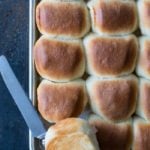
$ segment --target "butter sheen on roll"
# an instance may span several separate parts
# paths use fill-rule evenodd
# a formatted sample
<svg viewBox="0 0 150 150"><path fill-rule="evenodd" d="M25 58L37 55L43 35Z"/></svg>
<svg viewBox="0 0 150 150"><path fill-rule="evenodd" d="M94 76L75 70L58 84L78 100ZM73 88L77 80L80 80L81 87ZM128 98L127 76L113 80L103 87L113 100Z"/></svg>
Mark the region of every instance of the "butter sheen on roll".
<svg viewBox="0 0 150 150"><path fill-rule="evenodd" d="M131 145L133 140L132 125L132 121L131 119L120 123L114 123L103 120L103 119L96 115L92 114L91 116L90 114L89 121L90 125L91 125L95 127L97 131L96 133L98 142L101 149L102 150L129 150L131 149Z"/></svg>
<svg viewBox="0 0 150 150"><path fill-rule="evenodd" d="M36 10L36 23L39 30L42 34L48 35L52 37L59 37L67 39L81 38L82 37L89 31L90 27L90 21L88 11L86 4L82 1L78 1L72 0L72 1L52 0L43 0L37 5Z"/></svg>
<svg viewBox="0 0 150 150"><path fill-rule="evenodd" d="M36 43L34 47L34 58L35 64L37 71L42 77L52 81L59 82L64 82L72 80L78 78L82 76L85 70L85 58L84 49L81 40L63 40L52 38L47 37L49 36L42 36Z"/></svg>
<svg viewBox="0 0 150 150"><path fill-rule="evenodd" d="M94 129L89 125L87 121L77 118L68 118L57 123L53 126L48 129L45 139L45 144L46 150L100 150L98 146L98 143L95 134Z"/></svg>
<svg viewBox="0 0 150 150"><path fill-rule="evenodd" d="M139 51L139 55L136 69L136 73L140 76L141 76L147 79L150 79L150 37L142 36L144 37L140 37L139 42L140 46Z"/></svg>
<svg viewBox="0 0 150 150"><path fill-rule="evenodd" d="M135 112L137 99L138 89L138 82L137 78L133 75L128 76L119 78L102 79L94 77L90 77L86 82L87 90L89 95L90 103L91 108L93 112L99 115L104 119L110 121L116 122L123 121L129 119L134 112Z"/></svg>
<svg viewBox="0 0 150 150"><path fill-rule="evenodd" d="M91 18L92 22L92 27L93 31L101 35L121 35L128 34L136 30L137 26L137 9L136 4L134 1L128 0L130 1L116 0L93 0L89 2L88 5L90 9Z"/></svg>
<svg viewBox="0 0 150 150"><path fill-rule="evenodd" d="M140 116L141 117L142 117L146 120L150 121L150 81L143 78L140 78L139 83L139 94L137 104L136 110L136 114Z"/></svg>
<svg viewBox="0 0 150 150"><path fill-rule="evenodd" d="M150 34L150 1L148 0L138 0L137 4L138 4L139 21L139 23L142 34L147 35L149 36Z"/></svg>
<svg viewBox="0 0 150 150"><path fill-rule="evenodd" d="M127 75L133 72L135 68L138 50L138 43L137 38L133 35L119 37L109 36L100 36L95 34L91 34L86 37L85 36L84 42L86 57L87 63L87 67L86 69L89 74L94 75L100 77L105 77L105 78L122 76L123 75Z"/></svg>
<svg viewBox="0 0 150 150"><path fill-rule="evenodd" d="M135 150L149 150L150 148L150 123L140 118L136 117L135 116L133 124L134 134L134 138L133 145L132 149Z"/></svg>
<svg viewBox="0 0 150 150"><path fill-rule="evenodd" d="M85 86L85 82L82 80L76 80L71 82L63 83L55 83L47 80L43 80L39 85L37 89L37 90L38 110L44 119L50 122L57 122L66 118L71 117L77 117L83 112L85 107L87 103L87 95Z"/></svg>

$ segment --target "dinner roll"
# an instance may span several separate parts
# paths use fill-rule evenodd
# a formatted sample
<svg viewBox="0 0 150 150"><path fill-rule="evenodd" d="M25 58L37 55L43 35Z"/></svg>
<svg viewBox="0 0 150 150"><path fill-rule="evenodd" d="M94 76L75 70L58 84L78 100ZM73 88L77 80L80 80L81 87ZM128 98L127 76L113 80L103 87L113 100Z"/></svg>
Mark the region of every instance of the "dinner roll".
<svg viewBox="0 0 150 150"><path fill-rule="evenodd" d="M137 93L137 79L134 75L130 75L130 76L119 78L105 79L101 79L94 77L90 77L87 81L87 88L90 100L90 104L93 112L94 112L102 117L103 119L113 121L122 121L127 119L134 113L136 105Z"/></svg>
<svg viewBox="0 0 150 150"><path fill-rule="evenodd" d="M134 133L134 137L133 150L150 150L150 123L140 118L137 118L137 116L134 120L134 127L133 125Z"/></svg>
<svg viewBox="0 0 150 150"><path fill-rule="evenodd" d="M69 118L64 120L63 120L55 124L54 126L50 127L46 134L45 141L46 145L45 143L46 150L99 150L98 144L93 128L84 120L77 118Z"/></svg>
<svg viewBox="0 0 150 150"><path fill-rule="evenodd" d="M131 120L119 123L114 123L108 122L102 119L96 115L91 115L89 119L89 122L92 126L96 127L97 131L96 133L98 142L101 149L102 150L130 150L133 138L132 131L132 125Z"/></svg>
<svg viewBox="0 0 150 150"><path fill-rule="evenodd" d="M37 5L36 10L36 23L39 30L42 34L44 34L48 35L52 37L74 38L78 38L82 37L89 31L90 27L90 21L89 17L88 10L85 3L82 1L78 1L74 0L70 1L60 0L43 0Z"/></svg>
<svg viewBox="0 0 150 150"><path fill-rule="evenodd" d="M134 31L137 27L137 12L136 3L133 1L112 0L111 0L93 0L89 2L88 5L90 9L92 23L92 27L93 31L99 33L97 34L106 35L121 35L130 33Z"/></svg>
<svg viewBox="0 0 150 150"><path fill-rule="evenodd" d="M150 37L141 37L140 40L140 49L139 56L138 60L137 67L136 71L138 75L146 78L150 79Z"/></svg>
<svg viewBox="0 0 150 150"><path fill-rule="evenodd" d="M108 36L110 37L104 36L99 36L95 34L91 34L85 38L84 41L84 45L86 50L87 68L87 72L92 75L103 77L115 77L123 75L129 74L134 71L137 55L138 49L138 45L137 38L133 35L120 37L116 37Z"/></svg>
<svg viewBox="0 0 150 150"><path fill-rule="evenodd" d="M142 34L146 35L150 35L150 0L138 0L138 8L140 27Z"/></svg>
<svg viewBox="0 0 150 150"><path fill-rule="evenodd" d="M64 40L50 38L46 36L42 36L36 43L34 47L34 55L35 65L38 72L42 77L53 81L59 82L63 82L71 80L82 76L85 70L85 59L83 47L82 42L79 40L72 40L68 41Z"/></svg>
<svg viewBox="0 0 150 150"><path fill-rule="evenodd" d="M137 105L137 109L136 112L137 114L145 119L150 121L150 81L145 79L141 78L139 84L139 93Z"/></svg>
<svg viewBox="0 0 150 150"><path fill-rule="evenodd" d="M63 119L70 117L76 117L80 115L84 109L87 102L87 96L85 86L85 84L83 80L78 80L70 82L64 83L54 83L50 81L46 80L43 80L38 87L37 91L38 107L39 112L40 112L44 119L50 122L56 122Z"/></svg>

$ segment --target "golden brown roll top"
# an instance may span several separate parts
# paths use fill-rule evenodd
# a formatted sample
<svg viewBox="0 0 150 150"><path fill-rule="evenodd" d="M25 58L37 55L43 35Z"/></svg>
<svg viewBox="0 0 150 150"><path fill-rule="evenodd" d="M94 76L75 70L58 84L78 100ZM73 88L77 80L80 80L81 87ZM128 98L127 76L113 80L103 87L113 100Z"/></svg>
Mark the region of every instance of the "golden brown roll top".
<svg viewBox="0 0 150 150"><path fill-rule="evenodd" d="M150 1L148 0L138 0L138 8L140 27L142 34L146 35L150 35Z"/></svg>
<svg viewBox="0 0 150 150"><path fill-rule="evenodd" d="M92 25L93 31L103 35L104 34L114 35L118 35L127 34L133 32L137 27L137 10L136 5L134 1L130 1L114 0L94 0L90 2L89 2L88 6L89 6L91 14Z"/></svg>
<svg viewBox="0 0 150 150"><path fill-rule="evenodd" d="M85 150L99 150L98 144L93 128L84 120L77 118L69 118L64 120L63 120L55 124L54 126L50 127L46 135L45 140L46 146L46 150Z"/></svg>
<svg viewBox="0 0 150 150"><path fill-rule="evenodd" d="M84 39L84 45L86 50L87 68L87 72L92 75L98 76L109 77L114 77L122 75L130 74L134 70L137 56L138 48L138 43L136 38L134 35L119 37L117 37L99 36L95 34L91 34Z"/></svg>
<svg viewBox="0 0 150 150"><path fill-rule="evenodd" d="M137 95L138 90L137 87L137 79L135 76L131 75L126 77L110 79L101 79L94 77L90 77L87 81L87 88L90 100L90 104L93 112L94 112L99 115L103 118L107 120L114 121L120 121L128 119L134 113L136 105Z"/></svg>
<svg viewBox="0 0 150 150"><path fill-rule="evenodd" d="M139 93L137 107L136 113L140 116L147 120L150 120L150 81L145 79L141 78L139 84Z"/></svg>
<svg viewBox="0 0 150 150"><path fill-rule="evenodd" d="M53 39L46 36L42 36L36 43L34 47L34 57L36 68L38 72L42 77L53 81L60 82L68 81L82 76L84 72L85 68L85 59L83 47L82 42L79 40L64 41L64 40Z"/></svg>
<svg viewBox="0 0 150 150"><path fill-rule="evenodd" d="M138 60L137 67L136 71L138 75L146 78L150 79L150 37L141 37L140 40L140 47L139 56Z"/></svg>
<svg viewBox="0 0 150 150"><path fill-rule="evenodd" d="M96 127L97 132L96 133L98 142L101 149L102 150L130 150L133 138L132 131L132 127L131 120L125 122L117 123L108 122L102 119L96 115L91 115L89 119L89 123L93 126Z"/></svg>
<svg viewBox="0 0 150 150"><path fill-rule="evenodd" d="M37 26L40 32L43 34L49 35L53 37L55 36L59 37L68 38L78 38L82 37L89 31L90 27L90 22L87 8L84 2L82 1L78 1L72 0L74 1L48 0L42 0L38 5L36 9L36 20Z"/></svg>
<svg viewBox="0 0 150 150"><path fill-rule="evenodd" d="M133 125L134 133L134 137L133 150L149 150L150 148L150 123L144 120L139 118L135 118L134 121L134 127Z"/></svg>
<svg viewBox="0 0 150 150"><path fill-rule="evenodd" d="M63 119L70 117L76 117L80 115L84 109L87 102L87 96L85 86L85 84L83 80L78 80L70 82L64 83L54 83L50 81L46 80L43 80L40 84L37 90L38 108L39 112L40 112L44 119L50 122L56 122Z"/></svg>

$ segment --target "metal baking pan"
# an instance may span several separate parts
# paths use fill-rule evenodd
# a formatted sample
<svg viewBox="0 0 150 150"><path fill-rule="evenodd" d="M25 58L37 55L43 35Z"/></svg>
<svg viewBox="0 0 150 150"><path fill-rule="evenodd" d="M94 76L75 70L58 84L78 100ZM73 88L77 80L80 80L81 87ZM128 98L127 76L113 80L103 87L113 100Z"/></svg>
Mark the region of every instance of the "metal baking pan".
<svg viewBox="0 0 150 150"><path fill-rule="evenodd" d="M34 44L40 36L40 34L36 26L35 19L35 9L40 0L30 0L29 3L29 97L33 104L36 109L37 107L36 90L37 86L39 83L41 79L41 78L36 71L34 64L33 55L33 48ZM44 150L44 148L40 140L37 139L32 137L32 134L30 130L29 132L29 149L32 150ZM88 116L90 112L88 105L84 112L80 115L80 118L82 118L86 119ZM46 128L48 129L48 127L53 124L51 124L47 122L43 119L43 122ZM84 0L86 1L88 0Z"/></svg>
<svg viewBox="0 0 150 150"><path fill-rule="evenodd" d="M33 55L32 51L34 43L36 40L35 22L35 9L37 2L37 0L30 0L29 3L29 95L30 101L31 99L34 106L35 104L34 97L33 93L35 92L35 87L33 85L35 84L35 80L36 80L34 77L35 73L33 63ZM38 141L32 137L32 134L30 130L29 133L29 149L32 150L41 150L37 147L40 147L35 145L38 145Z"/></svg>
<svg viewBox="0 0 150 150"><path fill-rule="evenodd" d="M37 73L34 67L33 52L33 48L34 44L40 36L40 34L37 29L35 22L35 10L36 6L39 2L41 0L30 0L29 13L29 96L34 106L37 108L36 93L36 89L38 84L40 80L40 76ZM41 142L37 139L32 137L32 134L29 130L29 146L30 150L44 150L44 149ZM80 117L86 119L88 116L90 112L89 106L87 106L86 110L82 113ZM141 31L140 33L139 27L133 34L137 36L137 37L141 36ZM45 123L45 126L48 128L51 124L48 123L43 120L43 123ZM85 0L86 3L89 0Z"/></svg>
<svg viewBox="0 0 150 150"><path fill-rule="evenodd" d="M39 78L36 72L34 67L33 52L33 48L34 44L38 38L39 36L38 30L37 30L35 22L35 10L36 6L39 1L40 0L30 0L29 3L29 97L35 107L37 106L36 103L36 89L38 82ZM32 134L30 130L29 132L29 149L32 150L42 150L43 148L41 141L37 139L32 137Z"/></svg>

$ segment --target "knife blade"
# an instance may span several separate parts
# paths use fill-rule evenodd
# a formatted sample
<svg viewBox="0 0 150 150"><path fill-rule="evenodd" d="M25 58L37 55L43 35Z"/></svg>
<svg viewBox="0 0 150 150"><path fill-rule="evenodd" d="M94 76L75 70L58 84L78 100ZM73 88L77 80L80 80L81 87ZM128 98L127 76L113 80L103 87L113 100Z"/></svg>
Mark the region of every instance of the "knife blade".
<svg viewBox="0 0 150 150"><path fill-rule="evenodd" d="M3 56L0 56L0 72L5 83L11 95L15 102L23 117L27 125L31 131L33 136L33 137L37 137L39 139L43 139L45 136L46 130L42 122L40 117L39 116L31 103L31 102L25 93L14 73L5 56L1 55Z"/></svg>

